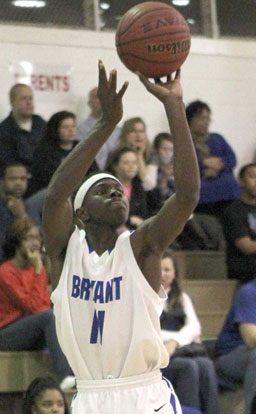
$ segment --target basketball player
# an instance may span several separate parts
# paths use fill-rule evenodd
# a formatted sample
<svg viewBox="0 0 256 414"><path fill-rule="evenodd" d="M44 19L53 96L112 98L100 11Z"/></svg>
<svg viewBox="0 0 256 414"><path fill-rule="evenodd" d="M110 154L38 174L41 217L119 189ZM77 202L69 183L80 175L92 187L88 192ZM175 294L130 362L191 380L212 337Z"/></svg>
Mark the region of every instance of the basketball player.
<svg viewBox="0 0 256 414"><path fill-rule="evenodd" d="M173 81L168 76L166 84L157 79L156 84L139 75L147 90L163 103L174 139L174 173L177 191L165 204L158 214L146 221L134 232L123 231L123 224L127 221L129 206L121 184L115 177L102 173L92 176L81 185L75 197L74 208L76 220L80 220L84 229L73 228L73 211L69 197L78 187L96 155L122 117L122 98L128 86L127 82L116 92L117 73L113 69L108 80L103 63L99 60L99 73L98 94L102 108L102 116L88 136L77 145L56 171L50 183L44 209L43 224L46 247L52 262L52 282L55 289L52 295L59 342L77 378L77 393L72 403L72 414L154 414L180 413L180 405L170 384L161 378L160 369L168 365L169 356L160 336L159 317L166 297L160 285L161 273L161 255L181 231L197 203L199 191L199 179L196 157L185 115L179 71Z"/></svg>

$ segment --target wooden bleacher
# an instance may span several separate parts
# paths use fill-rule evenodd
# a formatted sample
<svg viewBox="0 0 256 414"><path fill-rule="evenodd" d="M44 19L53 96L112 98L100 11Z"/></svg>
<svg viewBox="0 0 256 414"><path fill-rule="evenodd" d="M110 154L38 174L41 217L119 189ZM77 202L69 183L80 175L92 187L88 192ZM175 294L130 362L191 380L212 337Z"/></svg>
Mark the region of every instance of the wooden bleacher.
<svg viewBox="0 0 256 414"><path fill-rule="evenodd" d="M230 308L234 294L238 283L234 280L183 280L183 286L184 290L191 298L202 327L202 334L203 338L215 338L219 334L228 311Z"/></svg>
<svg viewBox="0 0 256 414"><path fill-rule="evenodd" d="M226 279L227 275L226 262L226 256L224 251L202 251L198 250L188 251L182 250L176 252L177 265L179 270L180 277L187 279L208 279Z"/></svg>

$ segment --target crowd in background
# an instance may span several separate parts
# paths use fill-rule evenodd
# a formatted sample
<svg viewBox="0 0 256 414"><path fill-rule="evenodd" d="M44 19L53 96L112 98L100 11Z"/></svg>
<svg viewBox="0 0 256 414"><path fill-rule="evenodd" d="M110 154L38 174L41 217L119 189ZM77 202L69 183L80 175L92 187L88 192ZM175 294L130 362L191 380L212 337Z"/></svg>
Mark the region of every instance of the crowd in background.
<svg viewBox="0 0 256 414"><path fill-rule="evenodd" d="M91 114L78 127L75 114L65 110L53 114L47 122L34 113L33 93L29 85L17 84L11 88L10 95L11 113L0 123L0 263L0 350L29 350L47 346L52 355L61 389L66 390L74 385L74 377L58 345L49 295L48 278L51 268L43 249L40 231L44 199L50 179L62 161L87 135L102 115L96 87L90 91L88 102ZM253 308L256 297L255 279L256 259L256 164L252 163L242 168L237 180L234 175L236 160L235 153L222 135L210 132L211 108L205 103L198 100L189 104L186 108L187 119L197 154L201 180L201 187L199 203L180 235L171 247L175 250L181 249L204 250L222 250L226 253L229 278L237 279L241 286L217 344L218 375L225 376L231 383L244 382L246 406L246 414L249 414L256 388L255 364L252 353L256 348L256 313ZM88 174L92 174L98 171L109 171L118 178L130 203L130 212L126 227L134 230L146 219L157 213L171 195L175 192L173 146L172 135L161 130L151 142L144 120L138 116L124 121L121 127L117 127L99 152ZM213 362L202 345L200 324L190 298L180 287L178 274L173 253L167 252L162 262L163 285L168 295L168 300L161 319L163 338L170 356L170 363L163 373L171 380L184 408L194 409L194 413L219 414L218 391L218 378ZM234 352L240 364L239 373L230 365ZM241 298L253 307L247 311L241 311ZM62 412L67 412L62 397L58 395ZM24 408L24 414L32 411ZM253 325L252 332L247 325ZM38 384L33 384L29 392Z"/></svg>

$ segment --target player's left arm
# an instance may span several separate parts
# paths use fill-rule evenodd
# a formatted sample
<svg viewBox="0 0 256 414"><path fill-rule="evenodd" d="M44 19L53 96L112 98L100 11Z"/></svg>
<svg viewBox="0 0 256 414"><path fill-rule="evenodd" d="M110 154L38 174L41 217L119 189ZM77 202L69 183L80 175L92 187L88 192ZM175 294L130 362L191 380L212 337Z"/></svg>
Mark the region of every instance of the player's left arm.
<svg viewBox="0 0 256 414"><path fill-rule="evenodd" d="M182 100L182 90L180 82L180 73L178 70L174 80L168 79L166 83L158 82L154 84L144 77L140 75L141 79L148 91L158 98L164 105L173 139L174 145L174 160L173 162L175 185L176 192L165 203L157 215L144 222L131 236L131 242L135 257L142 271L155 291L160 284L160 272L156 271L155 281L150 269L156 267L160 267L157 263L166 249L180 233L197 204L199 195L200 183L198 164L196 155L189 128L187 123L184 104ZM147 266L151 262L150 268Z"/></svg>

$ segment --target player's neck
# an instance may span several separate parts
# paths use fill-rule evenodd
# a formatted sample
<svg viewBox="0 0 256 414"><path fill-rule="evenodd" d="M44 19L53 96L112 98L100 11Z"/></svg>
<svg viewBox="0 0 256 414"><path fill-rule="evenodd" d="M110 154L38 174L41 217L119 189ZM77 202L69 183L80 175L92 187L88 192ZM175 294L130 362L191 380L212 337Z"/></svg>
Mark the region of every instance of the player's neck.
<svg viewBox="0 0 256 414"><path fill-rule="evenodd" d="M123 226L122 226L118 228L105 227L101 225L100 228L96 226L92 225L93 226L86 226L86 237L89 244L96 252L99 255L103 254L106 250L114 248L116 241L118 237L122 232L126 230Z"/></svg>

